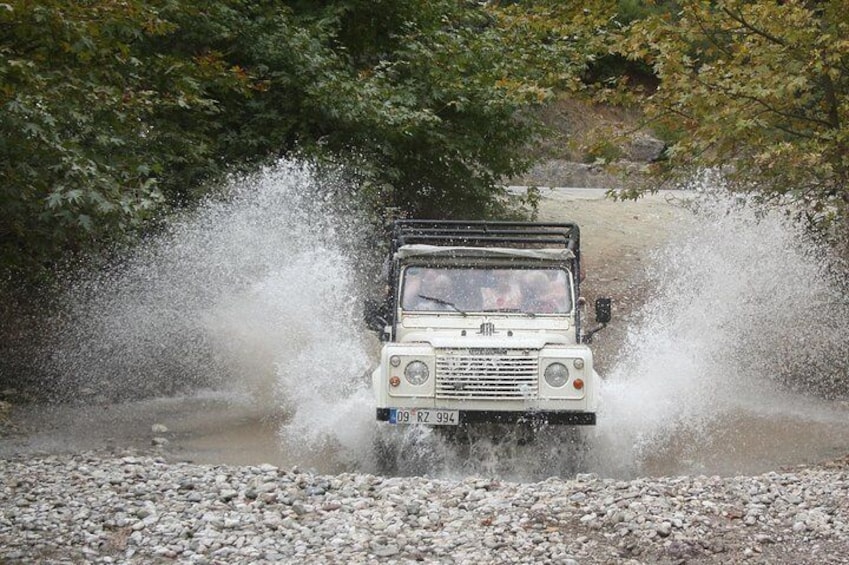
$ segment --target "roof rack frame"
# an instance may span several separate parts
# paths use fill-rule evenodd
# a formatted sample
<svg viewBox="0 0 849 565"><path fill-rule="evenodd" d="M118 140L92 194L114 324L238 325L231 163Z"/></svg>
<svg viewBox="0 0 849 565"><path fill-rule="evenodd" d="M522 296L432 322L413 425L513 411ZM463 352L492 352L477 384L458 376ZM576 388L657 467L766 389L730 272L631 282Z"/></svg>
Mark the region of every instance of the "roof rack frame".
<svg viewBox="0 0 849 565"><path fill-rule="evenodd" d="M401 246L411 244L424 244L448 246L491 247L508 244L532 248L563 248L571 250L577 258L580 251L580 231L576 223L515 222L507 221L416 220L396 220L393 225L392 242L392 255Z"/></svg>

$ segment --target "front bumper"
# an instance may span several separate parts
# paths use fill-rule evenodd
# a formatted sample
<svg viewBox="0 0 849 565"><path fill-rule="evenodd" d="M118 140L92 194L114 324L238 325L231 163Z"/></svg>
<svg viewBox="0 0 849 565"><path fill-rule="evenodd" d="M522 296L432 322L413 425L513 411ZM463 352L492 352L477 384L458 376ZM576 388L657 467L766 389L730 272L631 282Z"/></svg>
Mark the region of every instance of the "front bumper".
<svg viewBox="0 0 849 565"><path fill-rule="evenodd" d="M512 424L553 425L596 425L596 414L592 412L537 411L497 411L459 410L459 424L502 423ZM390 408L377 408L376 412L377 420L389 422L390 418Z"/></svg>

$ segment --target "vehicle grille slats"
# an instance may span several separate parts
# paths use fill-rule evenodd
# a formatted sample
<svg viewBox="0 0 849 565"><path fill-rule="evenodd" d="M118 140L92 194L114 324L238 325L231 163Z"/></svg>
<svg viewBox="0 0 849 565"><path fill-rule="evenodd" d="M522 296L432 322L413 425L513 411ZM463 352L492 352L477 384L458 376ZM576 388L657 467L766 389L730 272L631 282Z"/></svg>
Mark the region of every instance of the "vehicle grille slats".
<svg viewBox="0 0 849 565"><path fill-rule="evenodd" d="M492 351L444 350L437 353L436 364L436 397L446 399L485 400L526 399L538 397L538 358L527 351L494 350Z"/></svg>

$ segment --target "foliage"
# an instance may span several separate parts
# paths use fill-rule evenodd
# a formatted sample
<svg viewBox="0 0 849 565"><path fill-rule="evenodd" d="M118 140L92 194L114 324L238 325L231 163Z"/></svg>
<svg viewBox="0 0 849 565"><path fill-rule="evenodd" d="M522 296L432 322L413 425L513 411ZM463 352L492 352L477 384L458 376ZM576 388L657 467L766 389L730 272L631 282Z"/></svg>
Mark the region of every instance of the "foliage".
<svg viewBox="0 0 849 565"><path fill-rule="evenodd" d="M188 115L212 115L218 110L205 91L205 84L219 80L236 86L242 81L214 56L189 60L154 52L145 54L138 46L146 41L153 43L174 29L173 24L160 18L155 10L143 2L66 2L54 0L35 3L22 0L0 5L0 105L4 116L0 124L0 162L4 163L0 177L0 262L13 270L36 270L47 261L55 261L62 254L101 245L148 220L164 199L160 179L164 173L185 162L197 163L209 157L194 131L182 128L181 117Z"/></svg>
<svg viewBox="0 0 849 565"><path fill-rule="evenodd" d="M849 232L849 127L849 15L843 1L793 1L770 3L739 0L683 2L681 12L652 15L634 22L620 37L618 53L651 64L662 86L642 100L651 119L681 133L669 152L667 166L679 172L708 166L723 171L739 189L754 191L769 199L791 201L801 206L810 221L820 227L832 225Z"/></svg>
<svg viewBox="0 0 849 565"><path fill-rule="evenodd" d="M340 5L311 16L329 36L323 43L333 44L332 38L346 38L346 48L327 53L326 66L304 85L305 93L314 106L320 134L301 141L307 153L319 148L332 154L347 153L357 160L372 201L398 208L414 216L480 216L493 213L496 180L519 172L525 163L515 155L533 133L533 125L522 118L522 109L545 99L547 91L512 76L516 70L504 53L499 31L486 11L453 1L437 2L425 0L418 2L348 2L340 13ZM349 34L351 24L378 21L392 20L378 34L382 41L367 41L372 34Z"/></svg>
<svg viewBox="0 0 849 565"><path fill-rule="evenodd" d="M621 159L623 155L622 149L617 145L608 140L605 139L596 141L588 147L585 155L584 162L591 164L596 163L610 163Z"/></svg>
<svg viewBox="0 0 849 565"><path fill-rule="evenodd" d="M174 208L193 204L223 175L298 152L320 162L344 159L354 165L366 204L377 211L389 206L418 217L490 217L506 213L500 182L527 169L532 153L527 148L545 137L532 110L549 102L554 92L586 96L617 81L626 87L641 79L647 115L673 142L663 166L678 172L700 167L721 167L741 188L800 203L812 221L822 225L849 218L847 128L848 13L836 1L765 3L740 0L704 1L595 0L579 3L544 0L473 2L450 0L268 0L264 1L98 0L15 0L0 4L0 208L0 268L32 276L73 253L103 250L114 242L155 227L155 220ZM623 90L606 89L599 99L621 103ZM616 158L606 144L593 148L593 158ZM645 80L649 68L657 81Z"/></svg>
<svg viewBox="0 0 849 565"><path fill-rule="evenodd" d="M322 45L333 46L324 53L323 62L304 86L308 112L317 113L310 123L314 131L299 137L300 148L309 153L347 154L357 163L367 198L378 207L389 206L418 217L490 217L505 213L499 182L525 170L529 164L525 149L543 134L529 110L550 100L554 88L573 87L586 67L585 35L594 36L594 29L585 23L595 17L572 4L567 10L557 2L535 2L503 7L451 0L385 1L351 1L304 9L301 3L294 10L299 27L313 29L309 36L321 38ZM265 51L256 59L267 62L273 53Z"/></svg>
<svg viewBox="0 0 849 565"><path fill-rule="evenodd" d="M522 149L541 134L528 109L547 101L553 87L581 88L578 78L595 49L598 17L579 7L552 2L526 3L522 9L451 0L220 1L48 0L38 3L16 0L0 5L0 108L0 160L7 164L0 173L0 266L14 272L37 273L71 253L101 250L113 242L152 226L151 221L174 207L190 204L209 190L210 181L235 168L249 168L297 151L319 160L342 155L356 163L367 200L376 207L393 206L417 216L489 216L502 212L498 182L529 166Z"/></svg>

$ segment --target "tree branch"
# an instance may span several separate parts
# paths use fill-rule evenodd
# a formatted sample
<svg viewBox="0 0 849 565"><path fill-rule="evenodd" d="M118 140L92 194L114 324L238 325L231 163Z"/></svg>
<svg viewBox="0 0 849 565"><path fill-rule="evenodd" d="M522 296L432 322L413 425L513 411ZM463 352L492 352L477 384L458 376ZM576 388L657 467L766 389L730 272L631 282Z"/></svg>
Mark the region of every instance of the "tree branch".
<svg viewBox="0 0 849 565"><path fill-rule="evenodd" d="M794 120L820 126L824 126L830 129L832 128L831 122L802 114L794 113L779 109L771 105L764 100L755 96L738 93L731 94L727 89L715 84L709 83L696 76L695 81L702 86L711 90L718 91L723 93L730 97L742 99L756 104L762 107L765 112L772 113L788 120ZM814 138L814 136L809 135L798 132L793 134L803 138ZM794 133L790 129L786 133Z"/></svg>
<svg viewBox="0 0 849 565"><path fill-rule="evenodd" d="M745 29L778 45L786 47L787 45L784 40L761 29L748 22L745 18L742 13L736 14L729 8L726 6L722 6L721 10L733 20L740 24Z"/></svg>

